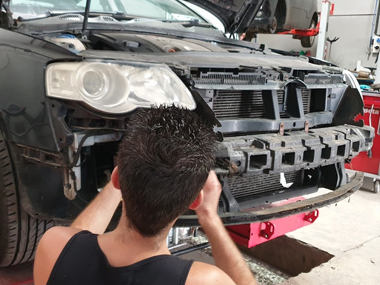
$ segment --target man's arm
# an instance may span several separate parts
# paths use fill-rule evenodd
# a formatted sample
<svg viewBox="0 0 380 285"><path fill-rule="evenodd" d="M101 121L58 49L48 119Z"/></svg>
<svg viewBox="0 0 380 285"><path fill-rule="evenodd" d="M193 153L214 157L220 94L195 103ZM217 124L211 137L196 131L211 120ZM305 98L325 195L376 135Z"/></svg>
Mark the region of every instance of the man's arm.
<svg viewBox="0 0 380 285"><path fill-rule="evenodd" d="M201 206L196 211L199 222L206 234L211 245L213 256L217 267L224 271L237 285L257 285L257 284L251 271L248 267L242 255L230 237L221 220L217 213L217 209L221 192L221 186L215 173L212 171L209 176L207 181L203 189L204 195L204 200Z"/></svg>
<svg viewBox="0 0 380 285"><path fill-rule="evenodd" d="M103 234L110 222L121 200L121 191L114 188L112 182L109 182L104 188L82 213L77 217L71 225L71 227L76 228L82 230L87 230L95 234Z"/></svg>

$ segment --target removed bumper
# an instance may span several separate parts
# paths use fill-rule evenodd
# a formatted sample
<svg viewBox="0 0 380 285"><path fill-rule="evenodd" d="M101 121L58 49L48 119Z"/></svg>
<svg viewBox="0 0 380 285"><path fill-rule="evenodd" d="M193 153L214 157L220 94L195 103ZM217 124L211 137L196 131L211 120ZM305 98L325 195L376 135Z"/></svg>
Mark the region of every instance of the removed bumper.
<svg viewBox="0 0 380 285"><path fill-rule="evenodd" d="M234 225L268 221L301 213L309 212L319 208L334 204L350 196L358 190L362 185L364 177L364 173L358 172L352 179L350 182L342 186L336 190L329 193L305 200L277 207L259 210L220 214L221 219L225 225ZM198 220L196 215L182 215L177 221L175 225L177 227L187 227L198 226Z"/></svg>

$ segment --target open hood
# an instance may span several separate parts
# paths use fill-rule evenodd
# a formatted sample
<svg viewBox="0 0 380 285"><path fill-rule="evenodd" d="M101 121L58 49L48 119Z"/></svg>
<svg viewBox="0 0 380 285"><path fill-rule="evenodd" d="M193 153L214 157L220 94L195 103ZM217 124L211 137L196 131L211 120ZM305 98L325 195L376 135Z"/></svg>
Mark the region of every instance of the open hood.
<svg viewBox="0 0 380 285"><path fill-rule="evenodd" d="M227 33L243 33L247 31L251 25L262 5L265 0L184 0L194 4L208 11L213 14L221 20L225 27Z"/></svg>

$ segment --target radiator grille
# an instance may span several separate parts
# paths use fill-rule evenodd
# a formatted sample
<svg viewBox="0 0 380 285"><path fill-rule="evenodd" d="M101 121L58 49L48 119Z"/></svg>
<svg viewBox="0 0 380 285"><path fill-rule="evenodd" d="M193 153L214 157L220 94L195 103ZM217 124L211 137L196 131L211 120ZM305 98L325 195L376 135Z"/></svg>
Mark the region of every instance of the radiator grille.
<svg viewBox="0 0 380 285"><path fill-rule="evenodd" d="M220 119L249 118L266 118L266 114L262 90L216 90L213 106L213 109L217 118ZM310 113L311 90L302 89L302 99L304 111L305 114ZM285 101L285 95L283 90L279 90L277 93L279 105L283 105ZM285 111L280 111L280 118L290 118Z"/></svg>
<svg viewBox="0 0 380 285"><path fill-rule="evenodd" d="M285 96L285 91L283 90L278 90L277 92L278 102L280 105L284 104L285 100L284 102Z"/></svg>
<svg viewBox="0 0 380 285"><path fill-rule="evenodd" d="M266 80L265 76L263 74L251 73L245 73L237 74L222 72L223 73L217 72L208 72L206 73L201 73L199 77L194 79L196 84L219 85L261 85L265 84Z"/></svg>
<svg viewBox="0 0 380 285"><path fill-rule="evenodd" d="M245 177L235 176L228 179L228 184L231 191L233 195L238 202L247 198L265 193L268 194L283 190L287 190L288 191L294 189L299 188L303 186L303 170L300 171L285 173L286 181L288 183L294 183L290 188L285 188L281 185L280 180L280 174L267 174L257 175Z"/></svg>
<svg viewBox="0 0 380 285"><path fill-rule="evenodd" d="M264 102L262 98L262 91L256 91L248 90L250 91L234 90L217 90L213 106L213 109L217 118L265 118L265 111Z"/></svg>
<svg viewBox="0 0 380 285"><path fill-rule="evenodd" d="M302 97L304 112L304 114L306 114L310 112L310 104L311 94L311 90L303 89L302 90Z"/></svg>
<svg viewBox="0 0 380 285"><path fill-rule="evenodd" d="M279 90L278 92L277 90L278 102L280 105L284 105L285 101L285 91L283 90ZM283 109L283 106L280 111L280 118L290 118L287 114Z"/></svg>

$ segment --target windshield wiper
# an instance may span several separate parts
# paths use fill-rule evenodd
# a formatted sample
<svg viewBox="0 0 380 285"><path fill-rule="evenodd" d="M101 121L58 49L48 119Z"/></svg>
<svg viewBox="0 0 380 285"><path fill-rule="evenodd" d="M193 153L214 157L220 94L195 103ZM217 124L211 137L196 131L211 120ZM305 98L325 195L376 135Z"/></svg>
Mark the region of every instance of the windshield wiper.
<svg viewBox="0 0 380 285"><path fill-rule="evenodd" d="M82 11L74 10L72 11L49 11L45 13L32 18L27 18L19 17L17 20L20 22L27 22L37 20L58 16L69 14L78 14L84 16L85 16L85 11ZM100 16L105 15L110 16L116 19L117 20L129 20L134 19L137 17L127 15L121 12L90 12L89 15L92 16Z"/></svg>
<svg viewBox="0 0 380 285"><path fill-rule="evenodd" d="M200 27L204 27L208 28L215 27L211 24L206 22L200 22L199 19L193 19L188 21L170 20L161 20L161 22L170 23L182 24L185 27L195 27L193 26Z"/></svg>

